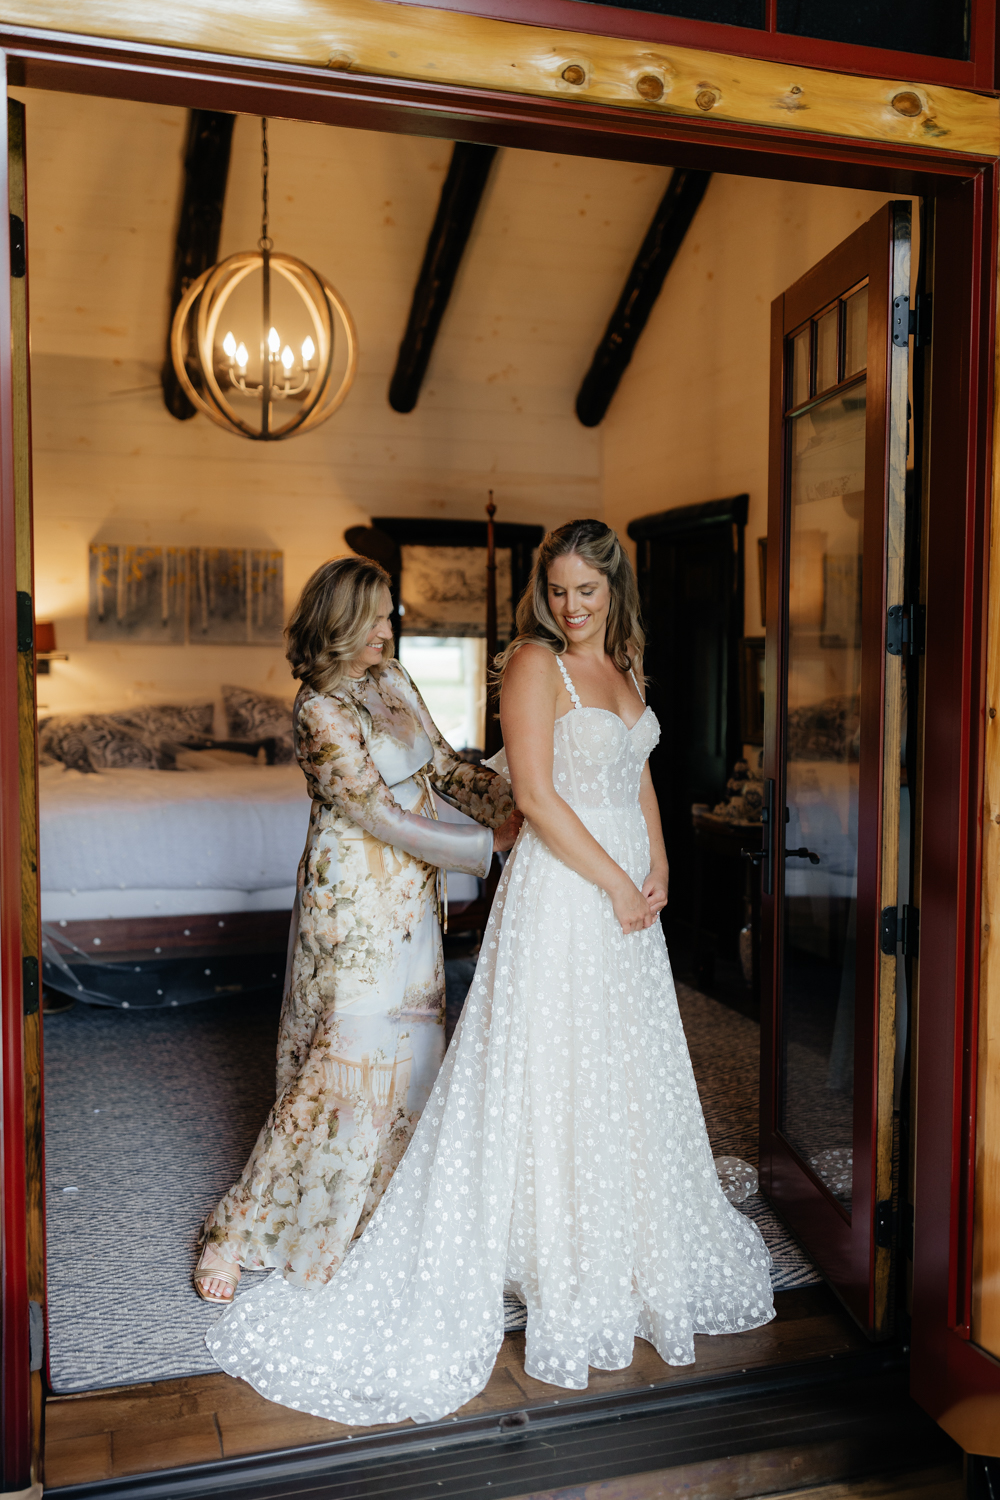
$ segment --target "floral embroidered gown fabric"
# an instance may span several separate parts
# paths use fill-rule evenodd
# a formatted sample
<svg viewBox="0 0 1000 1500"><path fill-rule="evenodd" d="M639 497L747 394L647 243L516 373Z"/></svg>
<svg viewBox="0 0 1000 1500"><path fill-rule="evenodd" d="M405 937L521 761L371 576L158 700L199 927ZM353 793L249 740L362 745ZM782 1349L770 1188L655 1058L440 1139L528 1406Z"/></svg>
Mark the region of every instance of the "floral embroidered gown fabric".
<svg viewBox="0 0 1000 1500"><path fill-rule="evenodd" d="M509 783L492 771L459 760L437 731L414 684L395 660L373 677L350 680L332 696L301 688L293 712L296 752L313 798L309 833L300 869L277 1051L277 1099L241 1177L205 1221L204 1236L228 1258L251 1268L276 1267L295 1285L325 1283L340 1265L351 1239L370 1217L413 1133L444 1055L444 976L436 897L437 867L486 875L492 855L492 833L512 812ZM429 784L476 822L434 822Z"/></svg>
<svg viewBox="0 0 1000 1500"><path fill-rule="evenodd" d="M561 863L526 823L502 878L465 1011L413 1140L369 1226L327 1287L298 1289L275 1275L240 1298L208 1335L208 1346L222 1368L289 1407L352 1424L436 1420L460 1407L485 1387L503 1339L505 1286L527 1303L526 1372L572 1390L586 1387L589 1367L618 1370L631 1364L635 1336L648 1339L671 1365L694 1361L694 1335L746 1331L773 1318L768 1252L756 1227L727 1202L719 1185L685 1040L661 926L625 937L606 894ZM554 785L611 856L640 884L649 870L649 842L638 800L642 768L660 733L649 708L631 729L614 713L577 706L555 723Z"/></svg>

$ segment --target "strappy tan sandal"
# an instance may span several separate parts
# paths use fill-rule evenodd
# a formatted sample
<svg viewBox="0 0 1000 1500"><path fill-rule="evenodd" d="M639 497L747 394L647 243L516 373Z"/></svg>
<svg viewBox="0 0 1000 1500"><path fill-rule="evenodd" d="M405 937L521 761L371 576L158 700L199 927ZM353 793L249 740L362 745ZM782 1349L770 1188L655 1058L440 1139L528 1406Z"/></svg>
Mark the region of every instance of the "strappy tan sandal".
<svg viewBox="0 0 1000 1500"><path fill-rule="evenodd" d="M202 1250L202 1255L193 1273L193 1282L195 1291L202 1300L216 1305L231 1306L234 1300L241 1273L239 1266L228 1269L221 1265L206 1266L201 1263L206 1251ZM208 1280L219 1280L232 1287L232 1295L228 1297L213 1296L203 1290L200 1283Z"/></svg>

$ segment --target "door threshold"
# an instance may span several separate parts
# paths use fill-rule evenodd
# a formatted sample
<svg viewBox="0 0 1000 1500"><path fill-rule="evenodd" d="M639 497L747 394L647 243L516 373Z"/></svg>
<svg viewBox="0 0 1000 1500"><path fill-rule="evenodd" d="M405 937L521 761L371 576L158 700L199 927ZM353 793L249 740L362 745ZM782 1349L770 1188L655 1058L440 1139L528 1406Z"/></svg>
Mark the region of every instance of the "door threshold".
<svg viewBox="0 0 1000 1500"><path fill-rule="evenodd" d="M46 1408L46 1493L68 1500L190 1500L226 1494L250 1500L309 1493L310 1500L356 1500L360 1487L370 1500L520 1496L559 1484L709 1462L740 1454L847 1443L846 1456L827 1453L819 1477L864 1473L858 1463L886 1466L940 1461L941 1432L908 1400L905 1354L898 1345L871 1345L846 1317L827 1289L813 1287L776 1295L776 1320L752 1333L699 1339L696 1366L666 1367L648 1344L637 1340L635 1360L626 1371L592 1372L589 1390L571 1393L531 1380L523 1372L524 1334L508 1335L488 1387L456 1415L435 1424L351 1429L271 1404L243 1382L217 1375L51 1399ZM794 1478L771 1489L794 1488ZM785 1474L784 1458L773 1471Z"/></svg>
<svg viewBox="0 0 1000 1500"><path fill-rule="evenodd" d="M46 1490L58 1500L201 1500L224 1495L246 1500L355 1500L363 1492L367 1500L479 1500L487 1494L500 1500L631 1475L664 1473L663 1496L673 1493L666 1476L676 1472L678 1496L688 1489L693 1471L714 1476L714 1499L781 1492L799 1485L897 1470L905 1464L944 1464L955 1458L955 1446L908 1396L908 1364L900 1350L883 1347L778 1369L691 1379L672 1387L625 1393L614 1399L573 1399L519 1413L519 1425L504 1425L505 1413L484 1414L245 1457Z"/></svg>

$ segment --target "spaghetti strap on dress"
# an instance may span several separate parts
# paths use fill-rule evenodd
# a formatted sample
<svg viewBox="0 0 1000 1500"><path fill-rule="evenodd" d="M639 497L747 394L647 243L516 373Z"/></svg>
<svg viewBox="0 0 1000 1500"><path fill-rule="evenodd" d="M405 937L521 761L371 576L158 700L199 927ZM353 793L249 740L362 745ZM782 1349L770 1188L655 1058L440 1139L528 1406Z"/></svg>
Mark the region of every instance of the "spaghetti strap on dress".
<svg viewBox="0 0 1000 1500"><path fill-rule="evenodd" d="M566 687L571 699L574 709L578 710L582 710L582 704L578 694L563 661L562 656L557 655L556 659Z"/></svg>
<svg viewBox="0 0 1000 1500"><path fill-rule="evenodd" d="M583 706L573 682L569 674L561 655L557 655L556 659L565 685L570 696L574 709L583 711ZM634 670L630 665L629 672L637 692L645 709L646 703L645 697L636 678Z"/></svg>

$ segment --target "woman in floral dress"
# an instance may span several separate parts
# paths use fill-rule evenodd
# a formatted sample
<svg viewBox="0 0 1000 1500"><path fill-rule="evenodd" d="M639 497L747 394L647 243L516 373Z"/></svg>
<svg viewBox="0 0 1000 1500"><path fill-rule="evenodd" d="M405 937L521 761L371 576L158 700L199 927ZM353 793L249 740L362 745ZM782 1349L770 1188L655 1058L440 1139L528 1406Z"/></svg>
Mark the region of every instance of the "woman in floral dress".
<svg viewBox="0 0 1000 1500"><path fill-rule="evenodd" d="M292 709L296 751L313 799L309 833L300 869L277 1051L277 1098L242 1175L206 1220L194 1286L207 1301L231 1301L241 1267L275 1267L294 1285L326 1283L375 1209L409 1141L443 1058L445 985L438 911L438 871L445 868L485 877L495 850L510 849L520 825L505 778L459 759L445 742L408 674L392 656L388 575L368 559L342 558L322 566L307 584L288 630L288 657L302 685ZM469 818L437 822L432 789Z"/></svg>

